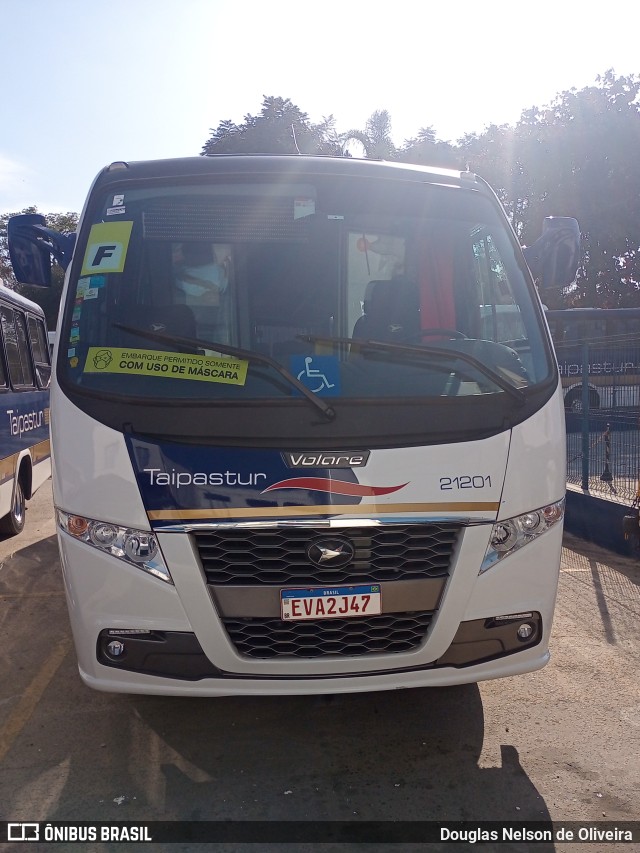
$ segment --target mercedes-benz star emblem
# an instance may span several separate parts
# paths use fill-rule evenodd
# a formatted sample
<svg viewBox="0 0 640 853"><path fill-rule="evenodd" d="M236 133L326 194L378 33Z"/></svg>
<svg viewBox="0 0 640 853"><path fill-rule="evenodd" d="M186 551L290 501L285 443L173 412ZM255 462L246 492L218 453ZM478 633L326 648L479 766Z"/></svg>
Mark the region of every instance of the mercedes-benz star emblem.
<svg viewBox="0 0 640 853"><path fill-rule="evenodd" d="M354 558L354 549L351 543L345 539L330 539L328 538L315 541L308 547L307 554L310 561L318 566L327 566L333 568L341 567L347 565Z"/></svg>

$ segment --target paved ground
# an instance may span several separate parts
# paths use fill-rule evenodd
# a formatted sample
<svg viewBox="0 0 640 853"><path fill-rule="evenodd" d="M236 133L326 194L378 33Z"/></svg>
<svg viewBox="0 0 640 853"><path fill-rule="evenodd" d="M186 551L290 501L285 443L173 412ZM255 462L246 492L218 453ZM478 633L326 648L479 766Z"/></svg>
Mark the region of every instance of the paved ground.
<svg viewBox="0 0 640 853"><path fill-rule="evenodd" d="M539 673L463 687L328 697L190 699L102 695L83 686L77 675L58 560L49 484L30 503L25 531L17 538L0 541L0 814L1 820L318 820L416 820L640 820L640 561L619 557L566 536L550 664ZM310 845L217 846L216 850L433 850L474 849L470 846ZM629 845L510 845L495 850L622 851ZM126 845L89 844L67 848L91 852L129 849ZM170 845L168 851L204 849L191 845ZM36 845L14 845L15 851L36 850Z"/></svg>

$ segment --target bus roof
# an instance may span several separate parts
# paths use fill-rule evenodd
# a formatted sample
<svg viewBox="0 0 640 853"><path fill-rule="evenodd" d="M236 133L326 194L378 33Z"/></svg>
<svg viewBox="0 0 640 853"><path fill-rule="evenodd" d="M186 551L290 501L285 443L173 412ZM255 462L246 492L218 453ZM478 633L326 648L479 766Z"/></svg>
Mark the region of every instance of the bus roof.
<svg viewBox="0 0 640 853"><path fill-rule="evenodd" d="M293 155L251 154L232 154L129 162L117 161L104 168L96 178L95 185L100 186L125 180L163 176L180 178L227 174L263 174L289 172L292 177L298 172L306 175L315 174L340 176L391 177L410 181L432 183L471 188L494 195L484 180L471 172L401 163L341 157Z"/></svg>
<svg viewBox="0 0 640 853"><path fill-rule="evenodd" d="M4 285L0 284L0 297L40 316L44 317L44 311L39 304L23 296L16 291Z"/></svg>

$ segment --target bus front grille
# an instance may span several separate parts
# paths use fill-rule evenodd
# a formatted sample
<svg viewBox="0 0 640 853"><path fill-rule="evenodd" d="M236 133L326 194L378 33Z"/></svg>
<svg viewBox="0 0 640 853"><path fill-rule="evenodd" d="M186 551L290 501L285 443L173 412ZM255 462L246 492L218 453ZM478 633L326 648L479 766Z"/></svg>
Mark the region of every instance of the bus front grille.
<svg viewBox="0 0 640 853"><path fill-rule="evenodd" d="M387 654L411 651L423 642L432 619L432 612L413 612L400 614L387 614L349 619L307 620L296 622L284 621L276 618L224 619L223 624L231 640L240 654L251 658L270 659L279 657L294 658L316 658L330 656L361 656L369 654Z"/></svg>
<svg viewBox="0 0 640 853"><path fill-rule="evenodd" d="M237 585L302 586L368 583L447 577L456 543L461 529L459 525L443 523L389 524L369 526L345 527L222 528L218 530L194 533L194 538L208 585ZM336 535L353 549L353 557L347 565L338 568L314 565L308 554L314 542Z"/></svg>

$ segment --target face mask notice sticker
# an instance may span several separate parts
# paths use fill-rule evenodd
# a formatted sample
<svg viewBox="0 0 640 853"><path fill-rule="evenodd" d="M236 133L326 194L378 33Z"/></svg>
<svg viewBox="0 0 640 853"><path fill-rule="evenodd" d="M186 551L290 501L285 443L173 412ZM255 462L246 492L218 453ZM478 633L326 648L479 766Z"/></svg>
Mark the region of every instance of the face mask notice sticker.
<svg viewBox="0 0 640 853"><path fill-rule="evenodd" d="M136 350L116 347L89 347L84 368L85 373L100 373L140 375L240 385L245 385L249 362L221 356L209 356L140 349Z"/></svg>
<svg viewBox="0 0 640 853"><path fill-rule="evenodd" d="M133 225L132 221L100 223L92 225L85 253L81 275L85 276L97 273L119 273L123 271L126 259L127 251Z"/></svg>

